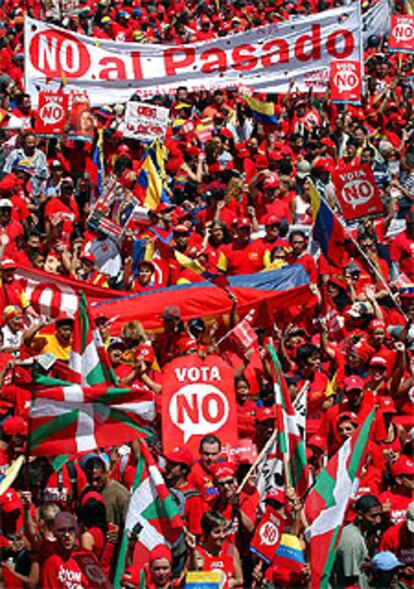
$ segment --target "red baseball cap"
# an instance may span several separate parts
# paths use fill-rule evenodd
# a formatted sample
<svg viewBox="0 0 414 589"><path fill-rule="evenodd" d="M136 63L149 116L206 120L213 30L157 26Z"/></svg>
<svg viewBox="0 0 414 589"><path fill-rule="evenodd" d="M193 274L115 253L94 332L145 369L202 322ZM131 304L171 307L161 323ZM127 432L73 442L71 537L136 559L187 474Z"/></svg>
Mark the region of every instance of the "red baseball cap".
<svg viewBox="0 0 414 589"><path fill-rule="evenodd" d="M11 436L19 434L26 436L28 431L28 425L24 419L20 416L10 416L3 422L2 430L5 435Z"/></svg>
<svg viewBox="0 0 414 589"><path fill-rule="evenodd" d="M370 321L368 328L369 330L380 329L385 329L385 322L379 319L374 319Z"/></svg>
<svg viewBox="0 0 414 589"><path fill-rule="evenodd" d="M397 460L397 461L392 464L390 468L391 475L394 477L402 475L414 475L414 460L405 455L401 455Z"/></svg>
<svg viewBox="0 0 414 589"><path fill-rule="evenodd" d="M358 417L354 412L346 411L342 411L338 416L338 424L343 422L344 421L351 421L354 425L359 425L359 422Z"/></svg>
<svg viewBox="0 0 414 589"><path fill-rule="evenodd" d="M387 367L387 363L386 359L380 356L374 356L370 361L370 366L381 366L386 368Z"/></svg>
<svg viewBox="0 0 414 589"><path fill-rule="evenodd" d="M355 375L351 375L351 376L345 378L344 381L344 390L347 392L351 390L363 390L364 388L364 380L359 376Z"/></svg>
<svg viewBox="0 0 414 589"><path fill-rule="evenodd" d="M176 348L178 352L178 353L182 353L188 351L197 347L197 342L194 338L190 337L182 337L177 341L176 346Z"/></svg>
<svg viewBox="0 0 414 589"><path fill-rule="evenodd" d="M266 493L264 500L267 501L274 501L279 503L284 506L286 502L286 498L285 493L282 489L274 488Z"/></svg>
<svg viewBox="0 0 414 589"><path fill-rule="evenodd" d="M174 233L184 233L188 234L190 231L188 227L182 224L179 224L174 227L173 228Z"/></svg>
<svg viewBox="0 0 414 589"><path fill-rule="evenodd" d="M154 362L155 356L154 351L151 345L149 344L142 344L137 347L136 352L136 358L140 358L144 361L152 364Z"/></svg>
<svg viewBox="0 0 414 589"><path fill-rule="evenodd" d="M2 270L15 269L17 268L17 265L15 261L10 258L8 258L1 261L0 266Z"/></svg>
<svg viewBox="0 0 414 589"><path fill-rule="evenodd" d="M186 448L182 447L175 447L172 451L165 455L166 460L171 461L169 462L184 464L190 468L193 466L194 460L192 455Z"/></svg>
<svg viewBox="0 0 414 589"><path fill-rule="evenodd" d="M269 226L277 224L280 224L281 220L277 215L270 213L266 213L260 220L261 224L266 225L264 226Z"/></svg>
<svg viewBox="0 0 414 589"><path fill-rule="evenodd" d="M324 438L318 434L313 434L308 441L307 445L312 448L316 448L322 451L326 451L327 442L325 438Z"/></svg>
<svg viewBox="0 0 414 589"><path fill-rule="evenodd" d="M23 510L23 505L21 500L17 493L14 489L9 487L0 497L0 506L3 512L8 513L18 509L19 510Z"/></svg>
<svg viewBox="0 0 414 589"><path fill-rule="evenodd" d="M387 396L380 396L379 399L379 406L383 413L390 413L397 414L397 412L394 401L391 397Z"/></svg>
<svg viewBox="0 0 414 589"><path fill-rule="evenodd" d="M213 474L215 479L218 480L218 479L231 476L234 477L236 472L236 468L235 465L229 462L220 462L222 463L217 463L210 467L210 472Z"/></svg>
<svg viewBox="0 0 414 589"><path fill-rule="evenodd" d="M276 409L273 405L273 407L260 407L256 412L256 413L255 417L256 421L262 422L270 420L274 420L276 417Z"/></svg>
<svg viewBox="0 0 414 589"><path fill-rule="evenodd" d="M264 189L269 188L275 188L278 186L278 182L276 179L272 178L267 178L263 183L263 187Z"/></svg>
<svg viewBox="0 0 414 589"><path fill-rule="evenodd" d="M251 228L251 221L249 217L242 217L238 219L236 223L236 229L248 227L246 228Z"/></svg>

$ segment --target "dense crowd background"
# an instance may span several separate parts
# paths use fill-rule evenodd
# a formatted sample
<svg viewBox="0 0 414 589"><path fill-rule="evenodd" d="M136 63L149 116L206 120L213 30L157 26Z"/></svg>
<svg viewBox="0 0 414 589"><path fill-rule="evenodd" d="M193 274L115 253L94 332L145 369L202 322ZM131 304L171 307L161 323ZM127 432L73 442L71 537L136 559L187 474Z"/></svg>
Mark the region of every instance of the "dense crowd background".
<svg viewBox="0 0 414 589"><path fill-rule="evenodd" d="M221 455L221 439L208 435L201 443L198 457L182 446L164 456L160 438L160 400L163 389L163 366L179 355L223 354L234 370L239 437L251 439L260 452L276 426L271 372L266 344L274 341L293 401L306 384L308 430L306 450L313 481L327 461L357 429L375 404L378 408L360 484L347 515L332 578L332 587L413 587L414 481L412 401L414 389L414 77L412 55L388 53L386 37L372 35L365 50L364 92L361 105L334 105L327 94L298 93L293 80L287 93L260 97L273 102L279 123L268 128L258 122L237 89L190 92L183 86L170 96L154 96L148 102L170 108L170 123L164 140L167 200L146 215L134 216L121 242L89 228L87 220L98 195L93 148L101 138L105 178L115 177L144 204L137 180L145 145L123 136L125 105L117 103L115 91L103 108L92 109L95 142L38 137L33 131L35 113L24 87L24 14L91 36L134 43L182 43L207 40L265 24L280 22L341 5L340 1L277 0L220 2L121 0L80 1L62 13L57 6L35 0L5 0L0 7L0 250L2 327L0 331L1 426L0 469L3 474L25 450L33 374L27 358L49 352L57 361L48 374L59 377L70 360L74 319L63 313L53 322L30 303L18 274L20 267L31 267L90 285L138 293L151 289L198 281L202 278L176 260L175 251L195 260L215 275L254 274L300 263L308 274L314 299L303 309L297 304L272 317L255 317L258 344L248 350L230 342L220 345L220 337L240 320L237 297L226 287L233 308L226 324L197 317L185 322L177 305L162 308L162 333L147 333L139 321L130 321L114 331L111 317L97 312L95 319L119 384L144 386L156 399L155 439L150 448L172 493L177 495L187 530L178 555L162 544L154 549L143 573L135 567L132 547L121 583L123 587L181 587L187 570L207 569L213 558L220 556L228 587L308 587L311 583L302 500L290 485L259 497L253 473L240 494L236 489L250 466ZM22 473L0 497L2 569L4 587L92 587L73 555L79 547L94 554L108 577L113 579L140 448L136 442L73 457L59 469L52 457L31 458L29 482ZM350 229L354 240L347 245L346 262L337 268L321 254L312 235L311 182L340 217L331 174L339 165L370 165L386 211L379 219L364 218ZM276 558L269 567L250 552L249 545L264 509L263 500L285 519L285 533L296 537L306 562L295 568ZM329 297L337 326L327 319L324 303ZM198 125L209 127L208 136L198 134Z"/></svg>

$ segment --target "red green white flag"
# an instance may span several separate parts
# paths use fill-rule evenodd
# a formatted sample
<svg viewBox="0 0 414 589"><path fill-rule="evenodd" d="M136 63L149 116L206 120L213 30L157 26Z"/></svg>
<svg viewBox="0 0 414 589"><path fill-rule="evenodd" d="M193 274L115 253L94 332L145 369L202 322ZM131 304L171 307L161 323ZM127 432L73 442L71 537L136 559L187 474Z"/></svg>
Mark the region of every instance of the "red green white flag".
<svg viewBox="0 0 414 589"><path fill-rule="evenodd" d="M171 548L184 531L184 524L175 502L169 491L161 474L145 442L141 442L141 453L138 461L133 490L126 519L125 529L120 551L114 583L115 588L120 587L120 580L125 568L125 560L128 542L128 535L132 532L137 534L137 541L134 549L133 562L138 567L143 567L149 560L149 552L158 545L164 544Z"/></svg>
<svg viewBox="0 0 414 589"><path fill-rule="evenodd" d="M145 437L149 434L144 428L154 418L155 406L152 393L146 389L109 387L105 384L92 387L74 386L52 387L35 393L30 411L30 418L28 442L30 455L56 455L65 453L72 454L127 442L140 437Z"/></svg>
<svg viewBox="0 0 414 589"><path fill-rule="evenodd" d="M300 498L307 490L309 486L309 468L307 462L305 444L299 428L300 417L296 415L295 409L293 408L285 377L282 370L278 356L272 344L269 344L268 349L271 358L274 383L275 401L277 416L278 438L280 452L287 457L287 462L289 469L288 477Z"/></svg>
<svg viewBox="0 0 414 589"><path fill-rule="evenodd" d="M93 319L89 314L86 297L82 293L80 296L78 313L74 323L74 328L72 345L72 349L69 361L69 368L71 371L70 381L76 383L86 386L91 386L96 384L105 383L116 385L117 381L116 377L110 365L109 359L98 329L97 329Z"/></svg>
<svg viewBox="0 0 414 589"><path fill-rule="evenodd" d="M344 520L349 501L356 491L360 472L365 460L367 446L375 414L375 408L367 417L365 421L329 461L327 465L320 473L317 478L314 486L305 501L305 513L310 526L306 532L310 545L311 589L327 589L343 527Z"/></svg>

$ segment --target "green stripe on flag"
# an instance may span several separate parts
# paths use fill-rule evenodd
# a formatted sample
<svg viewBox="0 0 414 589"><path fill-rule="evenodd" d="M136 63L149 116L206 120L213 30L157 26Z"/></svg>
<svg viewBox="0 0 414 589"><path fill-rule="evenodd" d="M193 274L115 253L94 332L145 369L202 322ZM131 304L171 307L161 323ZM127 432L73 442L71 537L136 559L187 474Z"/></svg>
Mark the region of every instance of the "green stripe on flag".
<svg viewBox="0 0 414 589"><path fill-rule="evenodd" d="M356 476L358 476L361 465L361 461L366 448L371 428L375 415L375 409L367 417L362 425L349 463L348 470L351 480L354 480Z"/></svg>
<svg viewBox="0 0 414 589"><path fill-rule="evenodd" d="M325 509L336 505L336 501L334 495L336 485L336 481L324 468L319 474L316 480L313 490L321 496L325 502Z"/></svg>
<svg viewBox="0 0 414 589"><path fill-rule="evenodd" d="M342 529L342 526L337 526L332 535L332 536L328 551L328 554L322 574L321 578L320 589L328 589L329 585L329 580L331 575L335 560L337 551L337 545L339 541L339 535Z"/></svg>
<svg viewBox="0 0 414 589"><path fill-rule="evenodd" d="M77 421L79 409L77 409L49 419L48 418L47 422L31 431L28 441L29 450L34 450L47 440L48 437L52 436L61 430L63 430Z"/></svg>
<svg viewBox="0 0 414 589"><path fill-rule="evenodd" d="M120 589L120 581L125 569L125 563L128 546L128 530L124 529L120 548L117 561L117 565L115 574L114 579L114 589ZM131 491L132 495L142 481L145 464L145 460L142 454L141 454L138 459L134 481Z"/></svg>

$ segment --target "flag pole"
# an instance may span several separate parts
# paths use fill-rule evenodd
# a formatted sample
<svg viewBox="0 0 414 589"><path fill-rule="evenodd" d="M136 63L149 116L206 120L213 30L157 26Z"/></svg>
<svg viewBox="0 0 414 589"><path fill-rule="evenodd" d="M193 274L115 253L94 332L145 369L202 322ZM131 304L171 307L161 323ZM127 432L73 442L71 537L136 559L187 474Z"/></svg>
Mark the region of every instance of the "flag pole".
<svg viewBox="0 0 414 589"><path fill-rule="evenodd" d="M374 273L377 279L382 283L393 302L398 311L402 314L405 320L408 321L408 318L398 301L396 300L394 295L382 275L359 245L352 235L348 228L341 220L335 212L330 206L326 199L322 196L313 183L312 184L321 199L330 211L335 217L342 227L347 236L353 244Z"/></svg>
<svg viewBox="0 0 414 589"><path fill-rule="evenodd" d="M257 466L264 457L274 442L278 431L276 427L272 434L255 460L249 469L247 473L240 484L236 492L236 495L240 494L246 483L249 478L256 468Z"/></svg>

